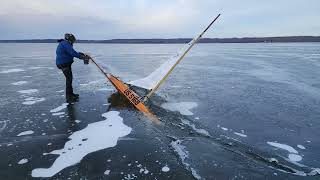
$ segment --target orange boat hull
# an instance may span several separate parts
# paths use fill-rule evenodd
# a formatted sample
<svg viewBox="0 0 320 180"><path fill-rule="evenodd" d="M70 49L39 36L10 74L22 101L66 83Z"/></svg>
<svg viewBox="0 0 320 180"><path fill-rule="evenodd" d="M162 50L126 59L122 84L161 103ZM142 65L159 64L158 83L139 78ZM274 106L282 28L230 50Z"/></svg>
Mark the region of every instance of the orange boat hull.
<svg viewBox="0 0 320 180"><path fill-rule="evenodd" d="M152 120L158 123L160 123L160 122L151 112L141 101L141 98L132 90L125 84L122 81L115 77L111 74L107 74L107 77L108 79L120 93L124 95L137 109L142 112Z"/></svg>

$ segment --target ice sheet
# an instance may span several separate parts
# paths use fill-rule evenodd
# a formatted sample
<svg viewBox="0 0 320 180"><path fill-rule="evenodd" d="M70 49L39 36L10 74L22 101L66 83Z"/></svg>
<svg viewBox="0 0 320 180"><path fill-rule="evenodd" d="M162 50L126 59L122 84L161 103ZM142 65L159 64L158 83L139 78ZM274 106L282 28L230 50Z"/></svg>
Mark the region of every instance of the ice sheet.
<svg viewBox="0 0 320 180"><path fill-rule="evenodd" d="M193 115L193 114L190 110L198 106L197 103L193 102L182 102L178 103L164 103L160 106L168 110L173 111L177 111L181 113L179 114L186 115Z"/></svg>
<svg viewBox="0 0 320 180"><path fill-rule="evenodd" d="M89 124L87 127L79 131L73 133L69 138L70 140L65 143L64 148L59 150L54 150L48 154L56 154L60 156L54 161L52 166L48 168L37 168L32 171L32 177L51 177L65 168L71 166L80 162L86 155L96 151L116 146L117 142L119 138L127 135L131 132L131 128L123 124L123 118L119 117L119 112L115 111L110 111L101 115L105 118L105 120Z"/></svg>

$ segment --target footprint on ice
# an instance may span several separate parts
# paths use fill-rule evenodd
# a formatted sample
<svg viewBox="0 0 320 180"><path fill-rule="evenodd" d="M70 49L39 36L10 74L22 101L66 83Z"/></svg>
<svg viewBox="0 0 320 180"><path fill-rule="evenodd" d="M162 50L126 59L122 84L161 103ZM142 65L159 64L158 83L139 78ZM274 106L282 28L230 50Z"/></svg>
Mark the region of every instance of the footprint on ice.
<svg viewBox="0 0 320 180"><path fill-rule="evenodd" d="M116 146L118 141L120 137L124 137L130 133L132 129L124 124L123 123L123 118L119 116L119 112L115 111L110 111L101 115L105 118L105 120L89 124L86 128L75 132L69 137L70 140L66 142L63 149L55 150L49 153L59 155L50 168L39 168L32 170L31 177L51 177L65 168L76 164L80 162L82 158L91 153L104 149ZM88 139L84 142L83 139Z"/></svg>
<svg viewBox="0 0 320 180"><path fill-rule="evenodd" d="M193 102L182 102L178 103L163 103L161 106L161 107L171 111L178 111L180 114L185 115L193 115L193 114L190 110L198 106L197 103Z"/></svg>

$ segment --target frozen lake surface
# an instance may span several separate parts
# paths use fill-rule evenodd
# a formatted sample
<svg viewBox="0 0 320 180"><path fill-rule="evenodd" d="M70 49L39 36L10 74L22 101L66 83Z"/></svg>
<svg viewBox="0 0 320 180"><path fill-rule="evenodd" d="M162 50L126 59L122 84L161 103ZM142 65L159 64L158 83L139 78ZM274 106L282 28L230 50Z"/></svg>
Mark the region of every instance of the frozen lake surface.
<svg viewBox="0 0 320 180"><path fill-rule="evenodd" d="M35 179L39 177L57 179L241 179L319 179L320 167L320 44L316 43L294 43L264 44L198 44L177 67L149 103L150 108L161 121L162 125L157 125L131 107L119 105L115 89L93 65L85 65L76 59L73 65L74 85L75 92L80 94L80 101L72 105L65 104L64 89L64 76L55 66L55 52L56 44L0 44L0 115L0 179ZM181 49L182 44L169 45L165 44L75 44L77 51L88 52L106 69L126 82L145 77Z"/></svg>

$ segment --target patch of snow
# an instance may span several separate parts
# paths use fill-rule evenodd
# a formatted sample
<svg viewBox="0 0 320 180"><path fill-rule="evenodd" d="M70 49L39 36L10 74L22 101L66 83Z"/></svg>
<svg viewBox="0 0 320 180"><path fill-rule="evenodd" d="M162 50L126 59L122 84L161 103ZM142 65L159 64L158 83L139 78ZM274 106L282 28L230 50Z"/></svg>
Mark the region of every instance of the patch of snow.
<svg viewBox="0 0 320 180"><path fill-rule="evenodd" d="M82 86L86 86L99 83L101 81L99 80L95 80L97 81L93 81L86 83L82 83L78 85Z"/></svg>
<svg viewBox="0 0 320 180"><path fill-rule="evenodd" d="M221 128L222 130L227 131L228 131L228 128L222 127Z"/></svg>
<svg viewBox="0 0 320 180"><path fill-rule="evenodd" d="M165 172L171 171L169 170L171 169L167 166L163 166L165 167L162 167L162 171Z"/></svg>
<svg viewBox="0 0 320 180"><path fill-rule="evenodd" d="M8 69L10 70L5 70L0 72L0 73L5 74L9 73L20 72L25 71L22 69Z"/></svg>
<svg viewBox="0 0 320 180"><path fill-rule="evenodd" d="M57 113L52 113L53 116L57 116L64 115L66 113L64 112L59 112Z"/></svg>
<svg viewBox="0 0 320 180"><path fill-rule="evenodd" d="M27 81L17 81L19 82L10 83L13 85L22 85L27 83Z"/></svg>
<svg viewBox="0 0 320 180"><path fill-rule="evenodd" d="M58 90L60 91L55 91L59 93L64 92L64 90L63 90Z"/></svg>
<svg viewBox="0 0 320 180"><path fill-rule="evenodd" d="M194 168L190 168L191 170L192 175L197 179L199 180L202 179L200 175L198 174Z"/></svg>
<svg viewBox="0 0 320 180"><path fill-rule="evenodd" d="M204 129L200 129L195 126L195 124L192 124L187 120L182 119L182 122L187 125L189 126L198 133L203 135L206 136L210 136L209 132Z"/></svg>
<svg viewBox="0 0 320 180"><path fill-rule="evenodd" d="M17 163L20 164L24 164L28 162L28 159L22 159Z"/></svg>
<svg viewBox="0 0 320 180"><path fill-rule="evenodd" d="M181 140L175 140L177 141L172 141L170 144L171 146L174 150L179 156L182 161L184 162L187 157L189 157L189 152L185 150L185 146L181 145Z"/></svg>
<svg viewBox="0 0 320 180"><path fill-rule="evenodd" d="M115 89L107 88L102 88L98 89L98 91L113 91Z"/></svg>
<svg viewBox="0 0 320 180"><path fill-rule="evenodd" d="M17 92L24 94L29 94L36 93L39 91L36 89L30 89L26 90L21 90Z"/></svg>
<svg viewBox="0 0 320 180"><path fill-rule="evenodd" d="M290 153L298 154L298 151L292 147L288 145L284 144L282 144L275 142L266 142L270 145L281 149L286 150Z"/></svg>
<svg viewBox="0 0 320 180"><path fill-rule="evenodd" d="M195 177L197 179L202 179L200 175L196 172L196 170L191 167L189 163L185 162L186 158L190 157L189 156L189 152L186 150L185 149L186 147L182 145L181 144L182 141L181 140L178 140L171 142L170 145L178 155L180 158L183 164L185 165L186 169L190 170L194 178Z"/></svg>
<svg viewBox="0 0 320 180"><path fill-rule="evenodd" d="M66 108L67 108L68 103L63 103L62 105L54 109L50 110L51 113L55 113L60 111Z"/></svg>
<svg viewBox="0 0 320 180"><path fill-rule="evenodd" d="M307 149L302 145L297 145L297 147L303 150Z"/></svg>
<svg viewBox="0 0 320 180"><path fill-rule="evenodd" d="M130 134L132 129L124 124L123 123L123 118L119 117L119 112L115 111L110 111L101 115L105 118L105 120L89 124L86 128L75 132L69 137L70 141L66 142L63 149L51 151L50 154L54 154L59 155L51 167L47 168L39 168L32 170L31 177L51 177L65 168L71 166L80 162L82 158L91 153L104 149L116 146L119 138Z"/></svg>
<svg viewBox="0 0 320 180"><path fill-rule="evenodd" d="M25 131L18 134L17 136L21 136L33 134L35 132L31 130L28 131Z"/></svg>
<svg viewBox="0 0 320 180"><path fill-rule="evenodd" d="M111 171L110 170L106 170L104 173L105 175L109 175Z"/></svg>
<svg viewBox="0 0 320 180"><path fill-rule="evenodd" d="M28 105L32 105L38 102L46 101L45 100L45 98L30 97L29 97L27 98L26 98L24 102L21 104Z"/></svg>
<svg viewBox="0 0 320 180"><path fill-rule="evenodd" d="M235 134L242 137L247 137L247 135L241 133L235 132L233 133Z"/></svg>
<svg viewBox="0 0 320 180"><path fill-rule="evenodd" d="M307 174L312 176L316 175L320 175L320 168L312 168L313 170L309 173Z"/></svg>
<svg viewBox="0 0 320 180"><path fill-rule="evenodd" d="M302 160L302 156L295 154L289 154L288 156L289 160L294 161L292 162L297 162Z"/></svg>
<svg viewBox="0 0 320 180"><path fill-rule="evenodd" d="M80 123L82 121L78 120L75 120L76 123Z"/></svg>
<svg viewBox="0 0 320 180"><path fill-rule="evenodd" d="M180 114L185 115L192 115L194 114L190 111L193 107L194 108L198 106L197 103L193 102L182 102L178 103L163 103L161 106L161 107L171 111L178 111Z"/></svg>

